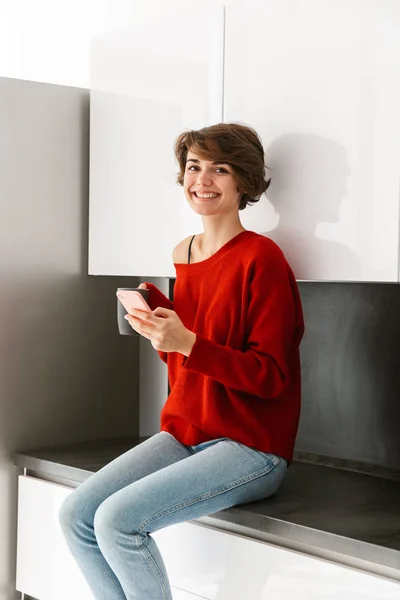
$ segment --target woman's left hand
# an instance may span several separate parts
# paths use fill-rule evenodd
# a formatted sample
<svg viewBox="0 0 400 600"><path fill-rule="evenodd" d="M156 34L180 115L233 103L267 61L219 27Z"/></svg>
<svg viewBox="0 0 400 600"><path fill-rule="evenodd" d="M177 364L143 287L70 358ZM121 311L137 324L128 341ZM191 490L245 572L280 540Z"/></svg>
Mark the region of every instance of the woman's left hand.
<svg viewBox="0 0 400 600"><path fill-rule="evenodd" d="M175 311L167 309L162 307L158 307L151 313L137 309L132 309L130 314L125 316L132 328L144 337L150 340L152 345L156 350L166 352L179 352L188 357L196 340L196 335L185 327Z"/></svg>

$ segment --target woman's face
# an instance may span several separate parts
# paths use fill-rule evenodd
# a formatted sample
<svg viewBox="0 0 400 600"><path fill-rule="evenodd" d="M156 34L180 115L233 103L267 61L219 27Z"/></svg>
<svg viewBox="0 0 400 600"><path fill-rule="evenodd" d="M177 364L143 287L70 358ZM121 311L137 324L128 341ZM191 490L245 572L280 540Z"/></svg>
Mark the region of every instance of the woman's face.
<svg viewBox="0 0 400 600"><path fill-rule="evenodd" d="M215 162L201 159L194 153L189 150L186 164L183 183L185 194L190 206L199 214L206 215L225 213L238 210L239 202L241 194L238 190L238 184L232 169L228 164Z"/></svg>

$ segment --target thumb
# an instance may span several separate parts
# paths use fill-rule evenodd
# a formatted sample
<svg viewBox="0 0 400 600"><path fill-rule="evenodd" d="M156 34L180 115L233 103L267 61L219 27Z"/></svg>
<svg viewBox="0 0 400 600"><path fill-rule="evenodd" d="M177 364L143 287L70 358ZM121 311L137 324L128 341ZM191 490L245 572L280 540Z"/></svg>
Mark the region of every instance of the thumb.
<svg viewBox="0 0 400 600"><path fill-rule="evenodd" d="M160 317L168 318L169 317L175 312L173 310L167 309L163 307L159 306L153 311L153 315Z"/></svg>
<svg viewBox="0 0 400 600"><path fill-rule="evenodd" d="M145 283L141 283L138 287L140 289L148 289L146 284Z"/></svg>

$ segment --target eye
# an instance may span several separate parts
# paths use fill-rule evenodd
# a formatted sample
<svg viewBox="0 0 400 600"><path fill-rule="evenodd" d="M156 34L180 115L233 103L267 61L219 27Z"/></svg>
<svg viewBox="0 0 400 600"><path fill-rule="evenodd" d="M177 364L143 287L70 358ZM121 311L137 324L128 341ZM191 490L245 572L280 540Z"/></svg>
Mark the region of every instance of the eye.
<svg viewBox="0 0 400 600"><path fill-rule="evenodd" d="M188 165L187 170L190 171L195 171L199 170L199 167L196 165Z"/></svg>
<svg viewBox="0 0 400 600"><path fill-rule="evenodd" d="M225 174L230 172L226 169L222 167L217 167L216 170L216 172L224 173L225 173Z"/></svg>

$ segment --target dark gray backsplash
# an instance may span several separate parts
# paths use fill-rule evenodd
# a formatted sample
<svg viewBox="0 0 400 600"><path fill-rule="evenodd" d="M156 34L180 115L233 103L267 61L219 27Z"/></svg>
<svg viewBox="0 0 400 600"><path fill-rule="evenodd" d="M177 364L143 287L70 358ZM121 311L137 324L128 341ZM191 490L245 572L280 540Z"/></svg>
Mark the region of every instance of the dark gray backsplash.
<svg viewBox="0 0 400 600"><path fill-rule="evenodd" d="M299 286L303 303L306 331L301 348L303 383L303 405L296 449L314 453L360 461L400 469L400 284L299 282Z"/></svg>

